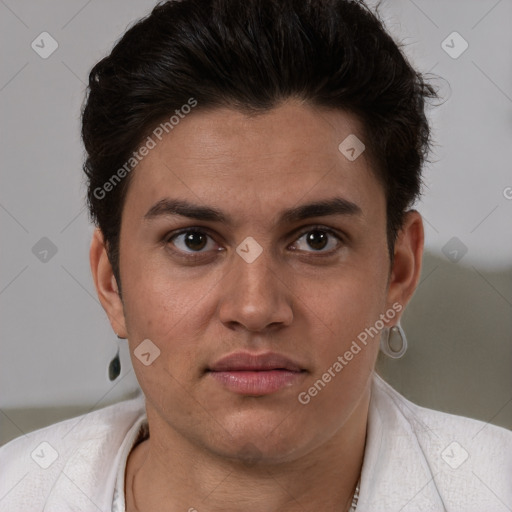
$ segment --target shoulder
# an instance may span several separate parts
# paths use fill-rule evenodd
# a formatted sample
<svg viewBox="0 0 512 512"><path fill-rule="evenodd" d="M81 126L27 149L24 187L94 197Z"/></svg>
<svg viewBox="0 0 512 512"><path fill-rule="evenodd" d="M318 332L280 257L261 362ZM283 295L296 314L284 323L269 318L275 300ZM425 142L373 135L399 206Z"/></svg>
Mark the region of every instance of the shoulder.
<svg viewBox="0 0 512 512"><path fill-rule="evenodd" d="M512 431L478 420L446 413L419 406L408 400L377 376L375 376L373 391L381 415L386 415L387 436L412 438L422 461L426 464L440 498L447 510L477 510L479 506L487 506L489 510L506 510L512 508Z"/></svg>
<svg viewBox="0 0 512 512"><path fill-rule="evenodd" d="M35 510L49 504L51 494L67 495L73 504L73 490L81 489L91 500L93 493L98 493L98 486L110 480L113 488L115 482L116 456L130 428L145 415L143 394L134 398L73 418L60 422L19 437L0 447L0 464L2 475L0 479L0 510ZM105 496L98 496L100 502Z"/></svg>
<svg viewBox="0 0 512 512"><path fill-rule="evenodd" d="M512 431L483 421L439 411L420 406L408 400L388 384L381 377L375 376L375 386L380 396L380 401L390 403L407 422L418 439L426 444L434 444L435 439L444 440L450 439L462 445L465 443L468 447L479 446L485 449L481 451L488 455L490 450L498 449L501 454L508 457L512 463ZM478 456L479 452L475 450L474 455Z"/></svg>

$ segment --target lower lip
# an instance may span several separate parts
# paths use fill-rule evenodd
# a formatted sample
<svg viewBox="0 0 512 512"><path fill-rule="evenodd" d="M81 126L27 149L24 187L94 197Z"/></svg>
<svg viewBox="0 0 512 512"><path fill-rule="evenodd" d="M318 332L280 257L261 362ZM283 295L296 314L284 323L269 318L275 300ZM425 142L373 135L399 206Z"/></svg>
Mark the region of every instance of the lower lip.
<svg viewBox="0 0 512 512"><path fill-rule="evenodd" d="M248 395L259 396L269 394L294 385L303 378L305 372L297 372L286 370L266 370L264 371L210 371L209 374L227 389L236 393Z"/></svg>

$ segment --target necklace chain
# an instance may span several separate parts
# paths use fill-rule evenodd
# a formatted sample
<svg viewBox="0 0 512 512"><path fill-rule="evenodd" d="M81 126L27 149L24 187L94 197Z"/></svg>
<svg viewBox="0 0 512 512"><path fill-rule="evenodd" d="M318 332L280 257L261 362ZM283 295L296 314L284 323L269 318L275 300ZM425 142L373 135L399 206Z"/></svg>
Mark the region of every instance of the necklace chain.
<svg viewBox="0 0 512 512"><path fill-rule="evenodd" d="M359 496L360 486L360 479L359 479L357 484L356 489L353 496L351 505L348 511L349 512L356 512Z"/></svg>

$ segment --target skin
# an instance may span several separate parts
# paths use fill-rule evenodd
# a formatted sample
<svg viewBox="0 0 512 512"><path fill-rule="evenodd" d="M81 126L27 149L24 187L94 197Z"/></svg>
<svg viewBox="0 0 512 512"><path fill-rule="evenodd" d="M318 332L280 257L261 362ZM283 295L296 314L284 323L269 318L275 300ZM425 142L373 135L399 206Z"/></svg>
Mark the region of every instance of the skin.
<svg viewBox="0 0 512 512"><path fill-rule="evenodd" d="M423 245L422 219L416 211L408 212L396 243L392 268L388 257L384 192L364 154L350 162L337 147L351 133L364 141L358 118L340 111L321 110L292 99L269 112L252 118L231 109L198 110L181 121L136 167L124 205L120 239L121 300L99 229L94 233L89 258L98 295L115 332L128 339L134 370L145 396L151 437L131 451L126 470L127 510L270 511L346 510L360 474L364 451L371 379L380 343L377 336L305 406L296 397L309 389L363 331L396 303L406 307L420 276ZM305 370L299 383L265 396L239 395L225 389L204 370L221 357L240 349L259 353L275 351L295 359ZM233 218L233 224L169 215L145 221L145 213L165 196L217 208ZM276 222L282 210L337 196L359 205L360 214L321 216L283 224ZM145 367L133 353L143 339L149 339L162 351L152 364ZM309 245L305 235L318 225L334 230L342 239L329 235L324 249ZM248 264L235 250L250 235L264 249L256 260ZM202 227L206 246L186 244L183 236L168 240L178 228ZM195 253L199 258L191 262L182 255ZM399 313L389 325L399 322Z"/></svg>

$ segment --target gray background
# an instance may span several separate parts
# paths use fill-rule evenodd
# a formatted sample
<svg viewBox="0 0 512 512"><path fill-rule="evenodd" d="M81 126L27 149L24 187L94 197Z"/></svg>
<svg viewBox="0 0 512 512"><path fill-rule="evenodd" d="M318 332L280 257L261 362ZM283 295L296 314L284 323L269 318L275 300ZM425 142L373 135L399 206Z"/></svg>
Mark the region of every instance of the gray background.
<svg viewBox="0 0 512 512"><path fill-rule="evenodd" d="M81 171L83 152L79 135L79 116L89 69L104 55L132 22L149 12L154 0L45 0L0 0L0 25L2 61L0 80L1 152L0 224L2 232L0 278L1 357L0 362L0 443L59 420L96 409L133 395L138 389L125 343L121 342L122 375L113 384L108 380L107 365L117 351L117 340L96 297L87 257L92 230L84 205L85 188ZM379 357L378 370L401 394L422 405L512 428L512 222L511 124L512 120L512 34L510 27L512 4L511 0L386 0L380 8L395 39L406 44L405 52L419 70L443 77L434 81L446 102L430 112L436 143L431 164L426 166L424 197L417 207L425 218L426 250L422 280L402 322L411 346L403 359L394 361ZM45 30L58 42L58 49L46 59L41 58L30 45ZM470 44L458 58L451 58L441 44L455 30ZM41 262L45 236L58 250ZM460 40L448 44L459 50Z"/></svg>

